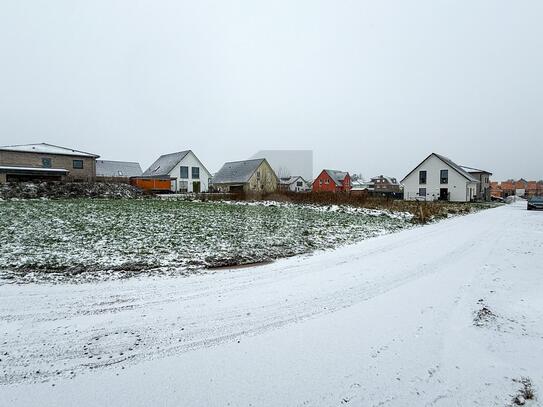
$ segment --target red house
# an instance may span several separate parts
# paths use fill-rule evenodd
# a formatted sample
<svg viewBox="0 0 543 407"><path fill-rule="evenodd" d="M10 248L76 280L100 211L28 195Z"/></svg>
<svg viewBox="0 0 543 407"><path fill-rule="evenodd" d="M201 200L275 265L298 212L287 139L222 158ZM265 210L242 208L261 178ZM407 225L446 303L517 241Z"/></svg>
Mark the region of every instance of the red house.
<svg viewBox="0 0 543 407"><path fill-rule="evenodd" d="M314 181L312 187L312 192L349 192L352 188L351 184L351 180L350 176L348 172L339 171L335 170L328 170L324 169L320 174Z"/></svg>

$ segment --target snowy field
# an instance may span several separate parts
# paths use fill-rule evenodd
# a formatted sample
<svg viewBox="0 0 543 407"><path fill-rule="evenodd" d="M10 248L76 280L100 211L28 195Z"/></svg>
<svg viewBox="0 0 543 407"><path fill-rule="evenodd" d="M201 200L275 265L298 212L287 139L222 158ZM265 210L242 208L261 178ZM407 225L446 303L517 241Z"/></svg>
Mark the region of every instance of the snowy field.
<svg viewBox="0 0 543 407"><path fill-rule="evenodd" d="M269 203L214 203L127 199L123 200L89 199L51 200L0 201L0 239L2 246L0 253L0 282L21 281L65 281L66 277L80 281L124 277L138 273L179 275L193 273L205 268L256 263L327 249L400 230L412 226L410 214L362 209Z"/></svg>
<svg viewBox="0 0 543 407"><path fill-rule="evenodd" d="M527 406L543 405L543 212L526 211L525 204L517 203L375 238L314 255L284 259L262 266L180 278L146 277L81 284L33 284L0 286L0 406L403 406L510 406L517 395L535 393L535 399L526 401Z"/></svg>

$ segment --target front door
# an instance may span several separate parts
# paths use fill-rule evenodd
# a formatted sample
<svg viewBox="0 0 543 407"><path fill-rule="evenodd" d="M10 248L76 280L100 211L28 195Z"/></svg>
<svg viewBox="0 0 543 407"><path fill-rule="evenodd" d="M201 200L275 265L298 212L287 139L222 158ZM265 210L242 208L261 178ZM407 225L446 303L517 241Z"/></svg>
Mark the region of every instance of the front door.
<svg viewBox="0 0 543 407"><path fill-rule="evenodd" d="M200 182L198 181L194 181L193 184L193 193L200 193Z"/></svg>
<svg viewBox="0 0 543 407"><path fill-rule="evenodd" d="M440 191L440 200L447 201L449 199L448 194L448 189L446 188L441 188Z"/></svg>

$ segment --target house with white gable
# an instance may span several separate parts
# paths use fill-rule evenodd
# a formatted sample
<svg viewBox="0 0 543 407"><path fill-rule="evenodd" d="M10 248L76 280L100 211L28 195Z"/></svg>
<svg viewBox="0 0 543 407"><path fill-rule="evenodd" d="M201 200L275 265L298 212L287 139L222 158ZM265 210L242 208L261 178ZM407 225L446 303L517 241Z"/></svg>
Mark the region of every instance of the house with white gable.
<svg viewBox="0 0 543 407"><path fill-rule="evenodd" d="M300 176L290 176L288 177L283 177L279 178L279 186L280 190L292 192L310 192L312 189L311 184L302 177Z"/></svg>
<svg viewBox="0 0 543 407"><path fill-rule="evenodd" d="M171 189L173 192L186 193L191 193L208 192L210 182L212 175L197 157L191 150L190 150L161 155L142 175L143 178L160 178L169 177L171 181Z"/></svg>
<svg viewBox="0 0 543 407"><path fill-rule="evenodd" d="M404 200L421 200L430 201L439 200L459 202L469 202L475 200L477 196L477 188L478 180L461 167L448 158L438 154L432 153L411 171L401 182L404 187Z"/></svg>

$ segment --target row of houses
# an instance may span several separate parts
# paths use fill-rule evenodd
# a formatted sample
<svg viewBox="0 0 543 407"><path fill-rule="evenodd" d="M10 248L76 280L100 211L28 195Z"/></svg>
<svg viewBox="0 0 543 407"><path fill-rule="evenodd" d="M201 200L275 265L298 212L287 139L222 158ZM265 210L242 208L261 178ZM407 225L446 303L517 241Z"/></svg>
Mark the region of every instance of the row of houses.
<svg viewBox="0 0 543 407"><path fill-rule="evenodd" d="M491 199L490 171L459 165L443 155L432 153L421 162L400 181L393 177L383 175L377 176L366 182L346 171L325 169L313 180L307 180L298 174L279 178L265 157L225 163L216 174L211 173L193 151L189 150L161 155L144 172L138 163L100 160L98 154L42 143L0 147L0 182L43 180L91 181L96 180L123 180L143 189L163 192L190 193L210 192L239 193L244 192L269 193L278 190L297 192L323 192L359 194L368 193L398 197L408 200L423 200L427 201L442 200L464 202L478 200L485 201Z"/></svg>
<svg viewBox="0 0 543 407"><path fill-rule="evenodd" d="M543 196L543 180L537 181L528 181L522 178L519 180L509 180L501 182L491 182L491 197L505 199L509 196L515 196L527 198L535 196Z"/></svg>

